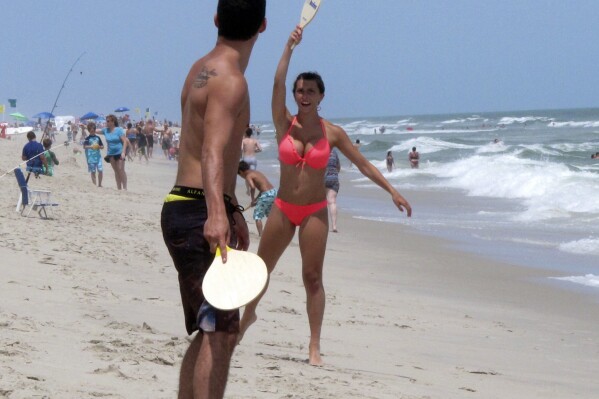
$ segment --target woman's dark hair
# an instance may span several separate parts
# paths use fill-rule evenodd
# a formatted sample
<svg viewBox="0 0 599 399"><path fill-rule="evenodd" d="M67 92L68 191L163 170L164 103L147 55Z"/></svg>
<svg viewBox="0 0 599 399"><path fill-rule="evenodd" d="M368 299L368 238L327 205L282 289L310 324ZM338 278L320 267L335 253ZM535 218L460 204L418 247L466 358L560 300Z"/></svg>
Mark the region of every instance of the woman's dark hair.
<svg viewBox="0 0 599 399"><path fill-rule="evenodd" d="M230 40L238 40L243 41L248 40L254 36L258 32L265 17L266 0L219 0L217 8L218 28L218 35Z"/></svg>
<svg viewBox="0 0 599 399"><path fill-rule="evenodd" d="M325 86L322 77L316 72L304 72L299 74L294 82L293 86L292 93L295 93L297 85L298 80L308 80L315 81L318 87L321 94L325 94Z"/></svg>

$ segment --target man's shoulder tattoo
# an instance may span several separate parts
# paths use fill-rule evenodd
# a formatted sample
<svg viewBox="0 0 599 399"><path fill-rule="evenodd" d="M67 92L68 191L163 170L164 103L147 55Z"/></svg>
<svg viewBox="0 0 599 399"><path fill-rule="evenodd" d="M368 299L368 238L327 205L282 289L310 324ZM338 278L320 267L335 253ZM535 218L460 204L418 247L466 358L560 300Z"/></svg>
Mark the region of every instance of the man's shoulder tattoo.
<svg viewBox="0 0 599 399"><path fill-rule="evenodd" d="M208 79L213 76L218 76L218 75L215 69L213 69L209 71L206 67L202 67L202 69L195 79L193 83L193 87L196 88L202 88L206 86L208 82Z"/></svg>

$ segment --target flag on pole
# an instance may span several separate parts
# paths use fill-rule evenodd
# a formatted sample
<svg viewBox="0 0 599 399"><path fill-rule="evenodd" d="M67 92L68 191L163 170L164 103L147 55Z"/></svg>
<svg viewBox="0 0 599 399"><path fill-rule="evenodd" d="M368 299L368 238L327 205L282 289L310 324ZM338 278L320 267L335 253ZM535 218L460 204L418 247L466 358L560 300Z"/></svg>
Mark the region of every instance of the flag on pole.
<svg viewBox="0 0 599 399"><path fill-rule="evenodd" d="M150 118L150 108L148 107L147 106L145 114L145 118L148 119Z"/></svg>
<svg viewBox="0 0 599 399"><path fill-rule="evenodd" d="M16 108L16 104L17 100L15 99L8 99L9 103L11 108Z"/></svg>
<svg viewBox="0 0 599 399"><path fill-rule="evenodd" d="M0 113L3 114L5 113L5 106L4 104L0 104Z"/></svg>

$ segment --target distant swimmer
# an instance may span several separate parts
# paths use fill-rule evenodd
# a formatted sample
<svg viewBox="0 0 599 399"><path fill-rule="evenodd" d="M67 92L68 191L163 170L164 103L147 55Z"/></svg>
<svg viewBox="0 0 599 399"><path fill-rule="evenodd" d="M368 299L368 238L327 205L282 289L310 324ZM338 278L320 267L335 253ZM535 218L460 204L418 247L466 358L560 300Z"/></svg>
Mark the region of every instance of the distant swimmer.
<svg viewBox="0 0 599 399"><path fill-rule="evenodd" d="M379 132L382 134L384 134L385 130L386 132L386 128L385 126L381 126L379 129Z"/></svg>
<svg viewBox="0 0 599 399"><path fill-rule="evenodd" d="M390 172L392 171L394 166L395 166L394 159L392 153L392 151L388 151L386 158L386 164L388 172Z"/></svg>
<svg viewBox="0 0 599 399"><path fill-rule="evenodd" d="M416 147L412 147L412 151L409 153L408 158L412 169L413 168L418 168L419 166L419 154L416 149Z"/></svg>
<svg viewBox="0 0 599 399"><path fill-rule="evenodd" d="M599 152L595 152L597 153L591 155L591 158L594 159L599 159Z"/></svg>

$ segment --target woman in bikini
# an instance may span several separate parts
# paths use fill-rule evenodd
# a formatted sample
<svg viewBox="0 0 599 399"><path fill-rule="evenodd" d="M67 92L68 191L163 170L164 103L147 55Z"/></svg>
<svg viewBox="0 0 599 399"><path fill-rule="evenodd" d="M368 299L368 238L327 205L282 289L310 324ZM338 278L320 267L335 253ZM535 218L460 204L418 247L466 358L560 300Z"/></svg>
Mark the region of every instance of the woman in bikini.
<svg viewBox="0 0 599 399"><path fill-rule="evenodd" d="M357 151L344 130L319 116L319 105L324 97L324 84L320 76L313 72L301 73L295 81L292 90L298 109L297 115L293 116L286 107L286 90L285 83L292 52L291 45L300 43L303 30L298 26L291 34L286 44L276 71L272 99L272 111L279 148L280 172L280 182L278 194L267 222L259 245L258 254L265 262L270 274L299 227L299 243L302 261L302 275L307 297L307 310L311 335L309 347L309 364L322 365L320 350L320 337L325 305L325 295L322 278L322 274L328 231L327 204L324 177L331 149L336 147L359 168L362 173L391 194L392 200L401 212L405 209L411 216L411 206L385 179L380 172ZM256 308L261 296L246 306L240 325L240 341L243 334L256 319Z"/></svg>

